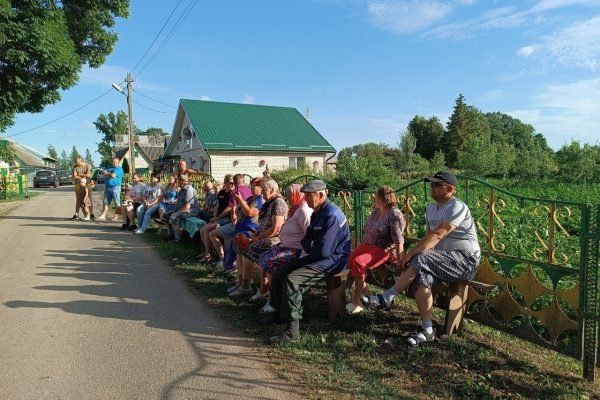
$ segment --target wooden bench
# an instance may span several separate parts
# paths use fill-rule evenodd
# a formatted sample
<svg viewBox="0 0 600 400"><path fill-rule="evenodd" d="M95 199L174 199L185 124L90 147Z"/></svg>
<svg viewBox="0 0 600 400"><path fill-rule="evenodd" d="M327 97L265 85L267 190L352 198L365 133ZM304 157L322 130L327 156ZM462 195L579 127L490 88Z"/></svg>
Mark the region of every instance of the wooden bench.
<svg viewBox="0 0 600 400"><path fill-rule="evenodd" d="M472 280L463 282L440 283L433 288L432 292L435 299L440 291L447 290L447 301L441 306L446 310L445 321L445 333L448 335L462 331L463 321L467 306L469 287L477 288L486 291L493 290L497 286ZM327 283L328 316L330 321L346 314L346 306L345 290L347 286L346 281L351 272L348 269L337 274L327 276ZM392 286L394 282L392 273L393 267L388 265L383 265L368 274L367 283L386 289Z"/></svg>

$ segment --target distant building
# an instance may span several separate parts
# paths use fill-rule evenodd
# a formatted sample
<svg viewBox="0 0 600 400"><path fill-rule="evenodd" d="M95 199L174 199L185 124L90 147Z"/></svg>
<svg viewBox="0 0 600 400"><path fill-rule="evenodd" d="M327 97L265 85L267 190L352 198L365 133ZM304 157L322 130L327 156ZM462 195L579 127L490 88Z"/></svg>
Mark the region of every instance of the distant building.
<svg viewBox="0 0 600 400"><path fill-rule="evenodd" d="M336 151L318 131L295 108L182 99L179 105L171 138L157 166L169 171L180 158L186 160L190 168L210 173L218 181L227 173L244 173L253 176L261 176L267 165L270 170L279 170L294 167L306 167L314 173L322 173L329 159L335 156Z"/></svg>
<svg viewBox="0 0 600 400"><path fill-rule="evenodd" d="M134 135L133 139L134 143L135 163L136 171L141 172L150 171L154 170L154 164L161 156L165 149L166 143L168 136L142 135ZM115 144L113 156L119 158L122 163L125 158L129 162L130 158L129 153L129 139L128 135L115 135Z"/></svg>
<svg viewBox="0 0 600 400"><path fill-rule="evenodd" d="M55 169L57 160L47 155L27 146L20 144L9 139L0 139L0 146L5 146L10 145L15 155L15 161L10 164L4 161L0 172L4 174L8 172L12 173L17 171L21 174L33 174L36 170L43 169Z"/></svg>

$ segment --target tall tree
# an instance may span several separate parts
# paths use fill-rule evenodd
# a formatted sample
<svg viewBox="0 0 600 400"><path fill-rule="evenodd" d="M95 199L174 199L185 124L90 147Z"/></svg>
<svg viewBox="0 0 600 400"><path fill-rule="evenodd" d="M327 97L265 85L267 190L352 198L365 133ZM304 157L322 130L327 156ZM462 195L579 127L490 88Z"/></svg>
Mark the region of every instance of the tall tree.
<svg viewBox="0 0 600 400"><path fill-rule="evenodd" d="M416 115L409 123L407 129L416 140L415 152L424 158L430 160L434 157L435 153L442 148L442 140L444 133L444 128L438 118L434 116L428 119L422 116Z"/></svg>
<svg viewBox="0 0 600 400"><path fill-rule="evenodd" d="M90 150L86 148L85 157L84 156L84 161L88 164L93 168L94 167L94 163Z"/></svg>
<svg viewBox="0 0 600 400"><path fill-rule="evenodd" d="M417 141L411 132L407 129L405 132L401 133L400 138L399 149L397 159L397 169L401 172L405 174L410 178L413 174L420 174L428 170L429 164L425 159L415 152Z"/></svg>
<svg viewBox="0 0 600 400"><path fill-rule="evenodd" d="M100 165L104 167L110 166L115 144L115 135L128 135L128 121L127 114L121 110L116 113L111 112L107 115L101 113L100 115L94 124L98 132L102 135L102 139L98 144L98 152L101 156L101 161Z"/></svg>
<svg viewBox="0 0 600 400"><path fill-rule="evenodd" d="M50 144L48 147L47 152L48 150L48 156L55 159L56 160L58 160L58 156L57 151L54 146L55 145Z"/></svg>
<svg viewBox="0 0 600 400"><path fill-rule="evenodd" d="M162 128L151 127L143 131L140 131L136 134L140 135L157 136L169 136L170 134L164 131Z"/></svg>
<svg viewBox="0 0 600 400"><path fill-rule="evenodd" d="M451 167L457 166L458 154L463 151L466 144L470 141L478 138L484 141L489 140L491 134L488 120L483 113L473 106L468 106L465 102L464 96L461 93L456 100L454 111L447 125L443 140L443 150L445 153L447 163Z"/></svg>
<svg viewBox="0 0 600 400"><path fill-rule="evenodd" d="M72 150L69 156L69 163L70 167L71 167L75 166L77 158L80 158L81 156L78 152L75 146L74 147L73 145Z"/></svg>
<svg viewBox="0 0 600 400"><path fill-rule="evenodd" d="M0 140L0 160L5 162L9 164L13 164L16 158L16 155L13 148L11 143L7 140Z"/></svg>
<svg viewBox="0 0 600 400"><path fill-rule="evenodd" d="M65 169L69 170L73 167L72 166L69 162L69 159L65 150L63 149L61 152L60 158L59 161L59 169Z"/></svg>
<svg viewBox="0 0 600 400"><path fill-rule="evenodd" d="M41 112L46 105L55 103L60 100L60 90L68 89L76 83L82 66L87 65L93 68L101 67L117 40L117 33L112 30L115 24L115 17L127 17L129 13L129 0L93 1L70 0L52 1L19 1L0 0L0 89L0 132L13 124L15 113L32 112Z"/></svg>

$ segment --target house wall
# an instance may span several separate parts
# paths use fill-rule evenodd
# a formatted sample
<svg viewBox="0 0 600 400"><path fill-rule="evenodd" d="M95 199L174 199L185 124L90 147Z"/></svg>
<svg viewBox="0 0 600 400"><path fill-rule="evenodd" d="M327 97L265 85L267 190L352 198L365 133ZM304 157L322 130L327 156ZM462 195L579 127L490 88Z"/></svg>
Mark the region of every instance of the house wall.
<svg viewBox="0 0 600 400"><path fill-rule="evenodd" d="M247 174L254 177L261 177L266 166L259 166L260 161L264 160L268 166L270 171L288 169L290 165L290 157L304 157L306 166L316 174L322 173L326 158L326 154L322 153L300 153L252 152L211 152L211 174L215 180L222 180L226 174L233 174L240 173Z"/></svg>
<svg viewBox="0 0 600 400"><path fill-rule="evenodd" d="M210 172L210 159L208 155L195 134L192 134L191 139L185 138L184 131L186 127L193 131L193 127L187 117L185 115L180 131L173 135L173 140L177 141L175 153L179 155L181 159L186 160L189 168L206 172Z"/></svg>

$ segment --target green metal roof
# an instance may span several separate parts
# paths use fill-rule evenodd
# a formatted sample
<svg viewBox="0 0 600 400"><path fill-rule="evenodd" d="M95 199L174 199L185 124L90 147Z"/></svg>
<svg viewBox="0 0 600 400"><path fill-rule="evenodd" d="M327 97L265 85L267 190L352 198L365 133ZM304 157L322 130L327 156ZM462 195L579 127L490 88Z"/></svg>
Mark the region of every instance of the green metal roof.
<svg viewBox="0 0 600 400"><path fill-rule="evenodd" d="M241 151L275 151L335 153L335 150L307 120L295 108L247 104L229 103L198 100L181 99L180 103L188 117L197 136L206 150Z"/></svg>

